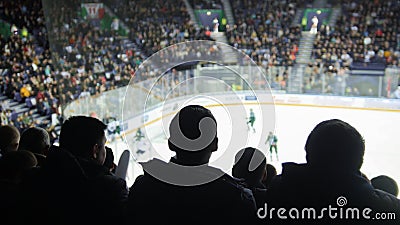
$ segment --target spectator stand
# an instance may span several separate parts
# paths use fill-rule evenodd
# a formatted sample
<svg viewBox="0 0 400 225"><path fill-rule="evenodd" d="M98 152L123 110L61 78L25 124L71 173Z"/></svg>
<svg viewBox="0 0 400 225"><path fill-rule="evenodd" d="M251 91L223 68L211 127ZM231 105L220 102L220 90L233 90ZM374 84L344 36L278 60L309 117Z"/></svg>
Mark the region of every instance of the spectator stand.
<svg viewBox="0 0 400 225"><path fill-rule="evenodd" d="M275 74L268 75L269 81L273 87L279 90L287 90L288 80L288 68L293 66L296 62L296 56L301 35L300 25L292 26L292 22L295 16L297 7L302 4L302 1L291 1L284 3L280 2L260 1L231 1L232 8L234 9L235 20L236 24L226 32L230 44L248 54L258 65ZM273 67L282 67L286 69L269 69ZM276 74L275 71L287 71L285 72L280 72Z"/></svg>
<svg viewBox="0 0 400 225"><path fill-rule="evenodd" d="M0 38L0 43L2 59L0 64L1 72L0 80L2 104L2 124L11 124L17 127L21 132L27 128L33 126L37 126L45 128L51 133L53 138L55 138L54 131L59 113L58 108L58 101L50 91L54 81L54 77L51 72L52 68L50 53L46 48L48 48L48 43L46 37L47 32L44 23L43 11L41 6L40 1L13 1L3 3L1 8L2 12L1 17L3 23L12 22L5 27L10 27L8 34L3 32Z"/></svg>
<svg viewBox="0 0 400 225"><path fill-rule="evenodd" d="M328 81L323 89L331 93L335 85L331 85L329 81L338 81L343 82L340 92L333 91L333 94L350 95L374 96L379 97L387 96L387 91L385 87L395 85L386 82L396 80L396 78L392 79L390 75L386 72L386 68L391 67L397 68L399 66L398 59L399 53L397 33L398 31L398 9L399 5L396 1L376 2L370 2L367 4L361 1L355 1L348 3L340 1L343 13L340 17L334 27L322 27L316 36L312 57L317 65L321 65L321 75L328 75L324 79ZM310 89L315 78L318 80L321 76L317 76L314 69L313 74L305 84L306 88ZM321 84L322 80L316 82Z"/></svg>

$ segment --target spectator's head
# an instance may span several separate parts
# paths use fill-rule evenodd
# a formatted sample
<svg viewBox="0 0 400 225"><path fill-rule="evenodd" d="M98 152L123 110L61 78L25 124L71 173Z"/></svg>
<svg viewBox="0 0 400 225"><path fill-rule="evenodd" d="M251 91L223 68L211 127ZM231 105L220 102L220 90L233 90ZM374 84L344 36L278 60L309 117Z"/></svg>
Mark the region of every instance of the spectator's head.
<svg viewBox="0 0 400 225"><path fill-rule="evenodd" d="M50 138L48 133L45 129L37 127L31 127L26 130L22 133L19 145L19 150L25 150L38 154L47 155L48 150L50 146Z"/></svg>
<svg viewBox="0 0 400 225"><path fill-rule="evenodd" d="M37 165L37 161L33 153L32 153L28 151L20 150L22 151L15 151L7 152L0 160L0 177L3 179L9 180L9 181L18 183L22 178L25 172L34 167Z"/></svg>
<svg viewBox="0 0 400 225"><path fill-rule="evenodd" d="M181 109L177 115L172 119L169 130L170 132L170 137L168 141L169 147L172 151L176 152L176 160L180 163L187 165L198 165L207 164L212 152L216 151L218 147L217 128L217 123L211 111L199 105L190 105Z"/></svg>
<svg viewBox="0 0 400 225"><path fill-rule="evenodd" d="M92 159L101 165L103 165L105 160L106 155L105 142L106 144L105 130L107 127L104 123L97 119L92 117L80 116L75 116L68 119L63 123L60 134L60 147L70 152L75 156L87 159Z"/></svg>
<svg viewBox="0 0 400 225"><path fill-rule="evenodd" d="M241 150L236 154L235 159L235 163L232 170L232 175L237 178L243 178L249 186L255 186L261 184L262 178L265 173L266 165L266 158L264 154L259 150L251 147L246 148Z"/></svg>
<svg viewBox="0 0 400 225"><path fill-rule="evenodd" d="M17 128L13 126L9 125L5 125L0 127L0 148L1 154L4 154L8 152L15 151L19 148L18 147L20 139L20 134Z"/></svg>
<svg viewBox="0 0 400 225"><path fill-rule="evenodd" d="M103 165L107 168L112 172L115 170L116 166L114 162L114 155L112 149L108 147L104 147L106 148L106 156L105 161Z"/></svg>
<svg viewBox="0 0 400 225"><path fill-rule="evenodd" d="M399 191L398 186L396 181L389 177L384 175L380 175L371 179L371 183L374 188L377 189L384 191L393 195L397 197Z"/></svg>
<svg viewBox="0 0 400 225"><path fill-rule="evenodd" d="M314 166L318 168L322 168L339 171L358 171L362 165L365 148L364 139L357 130L346 122L336 119L320 122L312 131L308 137L305 147L307 163L311 166Z"/></svg>
<svg viewBox="0 0 400 225"><path fill-rule="evenodd" d="M267 164L266 167L266 172L264 177L263 178L263 182L264 186L268 189L270 186L273 179L277 174L276 168L272 165L271 164Z"/></svg>

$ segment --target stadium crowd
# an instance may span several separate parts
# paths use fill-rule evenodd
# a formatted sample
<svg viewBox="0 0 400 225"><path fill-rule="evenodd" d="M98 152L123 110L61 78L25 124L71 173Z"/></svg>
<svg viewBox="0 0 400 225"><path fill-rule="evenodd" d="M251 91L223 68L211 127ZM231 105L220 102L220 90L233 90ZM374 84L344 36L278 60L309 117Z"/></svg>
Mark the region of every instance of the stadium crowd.
<svg viewBox="0 0 400 225"><path fill-rule="evenodd" d="M318 60L324 62L328 66L337 63L342 67L350 67L351 62L374 63L381 63L389 65L399 65L398 57L399 57L397 36L399 27L399 10L400 5L395 1L373 1L366 3L362 1L355 1L351 2L342 2L342 10L343 14L338 20L334 28L322 25L314 43L313 57Z"/></svg>
<svg viewBox="0 0 400 225"><path fill-rule="evenodd" d="M292 1L254 1L244 0L246 1L233 0L231 3L235 18L235 26L230 28L226 32L229 43L236 48L241 49L247 54L260 66L266 69L276 67L281 67L286 68L282 72L275 74L274 80L285 90L288 79L288 67L293 66L296 61L296 55L298 51L299 42L301 37L301 29L299 25L291 26L298 7L303 1L298 0Z"/></svg>
<svg viewBox="0 0 400 225"><path fill-rule="evenodd" d="M54 122L60 114L57 84L54 75L50 72L53 66L48 47L46 28L44 22L43 12L40 1L34 1L22 3L22 1L10 1L6 2L2 2L0 8L1 19L5 21L11 21L11 36L7 38L0 35L0 43L1 53L0 68L1 72L0 81L0 87L1 95L10 98L1 101L1 125L12 124L22 131L31 126L36 126L45 128L52 134L52 138L55 138L54 127ZM14 99L17 103L26 103L26 109L22 111L10 108L10 99ZM34 116L34 111L41 116L53 117L53 121L47 120L40 120Z"/></svg>
<svg viewBox="0 0 400 225"><path fill-rule="evenodd" d="M399 33L399 10L400 4L396 1L371 1L367 2L361 1L338 1L342 10L342 15L333 28L328 25L322 25L315 38L312 56L314 64L309 66L312 70L306 81L306 89L312 89L321 85L321 74L326 74L326 92L332 91L332 84L337 77L343 77L346 71L352 67L367 68L372 68L399 67L400 63L399 59L400 53L398 31ZM357 96L360 92L354 87L347 87L346 93ZM322 65L321 69L317 68Z"/></svg>
<svg viewBox="0 0 400 225"><path fill-rule="evenodd" d="M138 2L130 1L131 7L126 7L124 0L111 5L114 12L123 15L136 15L136 17L126 16L126 23L132 27L129 37L133 42L121 37L111 29L98 29L98 20L87 21L77 13L80 9L80 1L49 1L47 7L50 22L48 35L44 22L43 9L40 1L27 2L22 0L2 3L1 7L3 20L12 22L12 36L0 38L0 46L2 51L1 70L1 93L9 98L26 105L31 111L22 113L11 111L7 105L10 100L3 100L2 105L2 124L11 124L17 126L21 131L42 121L37 120L33 121L32 114L36 112L43 116L50 116L54 114L56 118L61 119L61 106L81 97L99 94L128 84L140 65L146 57L166 46L186 40L203 39L209 39L202 30L195 30L189 19L182 2L180 6L176 6L174 1L151 3L147 1ZM214 55L218 53L218 48L211 48L205 51L189 47L186 49L172 50L171 55L181 54L185 57L192 57L197 54L209 54ZM135 76L135 81L140 81L157 76L150 71ZM171 59L183 59L166 55L160 63L171 62ZM44 124L36 124L42 127L53 127L54 122ZM158 19L154 19L154 15L161 15ZM51 55L48 37L51 44Z"/></svg>
<svg viewBox="0 0 400 225"><path fill-rule="evenodd" d="M277 175L262 152L254 148L239 149L231 176L219 169L208 166L209 158L218 148L217 134L210 144L195 152L183 149L170 139L169 148L177 154L167 163L152 160L147 166L154 164L165 171L181 173L192 182L218 175L213 181L194 186L180 186L159 180L147 173L137 178L132 187L127 187L125 180L115 175L112 151L106 147L105 124L97 119L83 116L69 118L62 123L59 147L50 144L55 137L53 121L37 120L34 114L61 121L62 105L79 98L98 94L128 84L133 76L136 82L157 76L148 69L137 75L138 68L148 56L167 46L186 40L209 39L205 29L196 29L190 20L183 3L172 1L128 1L104 1L116 15L121 15L130 31L127 39L121 38L114 29L98 30L98 21L87 22L78 13L81 1L50 1L47 8L51 23L47 30L40 1L0 1L0 18L11 23L11 37L0 37L1 59L0 91L2 95L26 105L28 110L21 112L9 110L9 100L3 100L1 106L0 149L0 224L127 224L139 222L143 224L256 224L261 223L278 224L299 223L275 218L260 221L256 213L268 203L270 207L325 207L336 202L337 197L344 193L355 207L373 206L374 212L395 212L397 220L379 221L383 224L397 224L400 216L397 182L385 175L370 180L360 172L365 149L363 137L351 125L339 120L323 121L312 130L306 141L307 164L284 163L282 174ZM321 65L331 65L339 76L352 60L367 63L379 62L399 66L397 49L398 5L392 1L377 1L365 3L343 3L344 14L335 28L322 27L317 35L313 56L317 63L310 63L308 70L317 77ZM229 43L246 53L263 68L284 67L274 79L284 90L289 73L288 69L295 63L301 31L299 26L291 26L297 7L303 0L281 1L232 1L237 24L227 30ZM190 140L199 137L198 130L194 129L206 116L218 124L211 112L200 106L187 106L178 113L183 132ZM209 54L215 57L222 57L217 47L205 49L186 46L183 50L171 48L171 54L162 56L158 63L170 63L200 54ZM219 5L220 1L194 1L196 5ZM323 224L337 224L345 221L324 218ZM254 158L260 163L253 171L248 169ZM171 139L180 138L174 136L176 127L170 126ZM352 224L367 224L367 220L351 221ZM170 80L169 87L178 80ZM176 52L184 53L177 57Z"/></svg>
<svg viewBox="0 0 400 225"><path fill-rule="evenodd" d="M144 54L147 58L154 53L166 47L183 41L202 40L211 40L209 36L207 36L204 29L196 29L193 23L191 20L183 1L175 1L171 0L163 1L151 1L151 2L143 0L135 1L128 1L128 7L126 1L120 0L118 1L106 1L115 14L120 15L121 18L125 18L124 21L130 29L129 36Z"/></svg>
<svg viewBox="0 0 400 225"><path fill-rule="evenodd" d="M80 14L80 1L49 1L47 7L50 23L47 32L41 1L28 1L18 0L0 3L1 19L12 24L11 28L15 34L8 38L1 36L2 59L0 63L2 74L0 78L2 94L19 102L26 102L27 107L44 116L56 115L60 120L62 110L61 106L81 97L94 95L126 85L135 74L142 62L150 55L167 46L186 40L210 39L205 29L196 29L189 16L183 2L167 1L103 1L114 13L124 19L118 23L125 23L129 30L127 39L120 37L114 26L109 29L99 29L99 20L87 21ZM397 33L398 29L398 5L395 1L360 3L358 0L351 3L342 2L343 15L335 27L322 26L316 37L312 56L315 61L306 68L305 92L321 86L321 73L327 74L327 81L343 75L352 62L376 63L381 62L389 66L399 66ZM288 78L296 59L301 31L299 26L292 26L296 10L305 2L298 0L281 2L255 1L231 1L236 23L226 33L230 44L244 51L260 66L266 69L271 78L271 87L285 90L288 85ZM20 130L32 125L32 111L21 113L10 111L7 107L8 101L2 101L2 124L17 124ZM142 81L157 75L150 71L136 76L134 81ZM221 1L193 1L197 5L220 5ZM199 50L188 47L183 54L192 57ZM333 92L331 82L326 82L325 93ZM218 54L218 48L211 48L205 54ZM173 57L165 56L162 62L170 62ZM355 89L350 90L353 95L359 92ZM54 122L39 125L45 127ZM37 119L34 123L42 123Z"/></svg>
<svg viewBox="0 0 400 225"><path fill-rule="evenodd" d="M222 0L191 0L189 1L192 5L193 9L223 9L223 5L221 1Z"/></svg>

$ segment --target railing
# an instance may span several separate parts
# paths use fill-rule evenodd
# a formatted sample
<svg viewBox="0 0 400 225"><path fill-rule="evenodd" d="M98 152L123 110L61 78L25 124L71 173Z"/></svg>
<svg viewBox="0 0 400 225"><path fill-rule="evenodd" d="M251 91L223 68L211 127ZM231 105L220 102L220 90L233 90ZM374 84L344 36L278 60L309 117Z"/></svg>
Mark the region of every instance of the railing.
<svg viewBox="0 0 400 225"><path fill-rule="evenodd" d="M322 66L317 69L307 68L304 73L303 88L303 93L308 94L333 95L344 96L374 97L392 97L390 93L396 89L399 81L400 68L386 68L383 76L363 75L354 75L348 70L341 68L336 71L330 71Z"/></svg>
<svg viewBox="0 0 400 225"><path fill-rule="evenodd" d="M215 66L179 71L170 72L159 78L154 78L133 84L128 87L124 87L109 91L96 96L81 98L71 103L65 107L64 114L66 118L72 115L95 115L100 118L113 117L122 120L122 108L130 109L131 114L128 116L135 116L143 113L144 107L150 108L164 101L178 97L199 94L214 92L224 92L231 88L235 91L250 90L250 87L245 83L250 83L252 89L259 90L268 90L270 85L272 90L279 91L285 93L285 89L279 82L279 77L286 73L290 74L292 68L278 67L271 67L265 70L258 67L242 65L233 67ZM304 73L304 79L303 94L310 94L344 96L389 97L393 97L393 93L397 88L400 72L400 68L387 68L385 71L385 76L360 76L350 75L346 70L341 70L337 73L322 73L323 68L319 68L318 71L313 71L307 68ZM208 77L213 77L217 80L224 81L221 83L213 83ZM269 84L263 82L262 76L265 76ZM196 78L206 77L207 79L202 81ZM234 71L238 71L241 76L236 76ZM123 102L126 97L131 100Z"/></svg>

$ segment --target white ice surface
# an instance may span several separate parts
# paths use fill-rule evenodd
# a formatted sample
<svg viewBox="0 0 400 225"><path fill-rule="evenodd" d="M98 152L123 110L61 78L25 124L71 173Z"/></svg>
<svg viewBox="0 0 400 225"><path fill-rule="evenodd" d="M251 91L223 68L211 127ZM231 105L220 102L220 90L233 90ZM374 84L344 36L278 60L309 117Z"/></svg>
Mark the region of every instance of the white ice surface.
<svg viewBox="0 0 400 225"><path fill-rule="evenodd" d="M275 132L278 138L279 162L274 159L271 163L269 155L267 157L268 163L274 164L280 174L282 162L290 162L305 163L305 155L304 146L308 135L315 126L320 122L324 120L336 118L346 121L357 129L365 139L366 147L364 162L361 171L371 178L380 175L387 175L393 178L400 184L400 146L399 142L400 114L397 112L332 108L293 106L283 106L277 105L275 108L276 113L275 118ZM247 130L245 123L247 119L243 118L243 125L239 128L232 128L231 117L226 115L226 110L222 107L211 107L210 109L216 118L218 122L219 150L211 157L211 164L220 156L224 153L224 149L228 146L232 132L239 132L243 138L248 138L247 146L257 146L258 142L257 134L262 130L262 124L258 123L260 118L257 118L255 124L256 133ZM159 152L165 161L174 153L168 150L166 138L162 135L153 140L153 147ZM132 159L128 171L127 182L129 186L133 184L135 178L143 172L140 166ZM108 145L114 150L116 159L118 159L123 150L130 147L120 139ZM144 157L153 157L152 153L145 153ZM263 152L267 152L267 146L265 145ZM255 108L256 118L259 113ZM161 126L156 123L151 126ZM249 107L245 106L248 112Z"/></svg>

